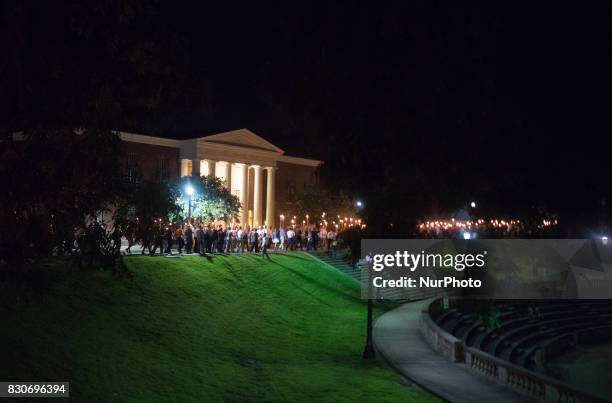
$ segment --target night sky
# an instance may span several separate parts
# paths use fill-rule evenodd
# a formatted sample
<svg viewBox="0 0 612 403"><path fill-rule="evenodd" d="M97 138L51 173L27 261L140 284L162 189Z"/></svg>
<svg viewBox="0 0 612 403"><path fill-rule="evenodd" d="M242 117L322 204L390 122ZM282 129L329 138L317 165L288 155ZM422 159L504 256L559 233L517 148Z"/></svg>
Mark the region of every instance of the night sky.
<svg viewBox="0 0 612 403"><path fill-rule="evenodd" d="M15 6L10 2L4 4L2 45L10 56L0 63L3 93L12 95L1 102L7 129L83 121L95 99L114 111L109 123L121 129L176 138L195 137L246 126L292 154L326 160L323 177L353 194L372 198L376 208L436 213L459 207L465 200L476 198L502 212L544 209L570 216L601 220L610 198L609 142L611 9L603 3L546 6L514 3L503 8L486 3L461 7L429 1L363 5L359 2L304 2L262 6L253 3L161 2L105 2L96 8L65 2Z"/></svg>

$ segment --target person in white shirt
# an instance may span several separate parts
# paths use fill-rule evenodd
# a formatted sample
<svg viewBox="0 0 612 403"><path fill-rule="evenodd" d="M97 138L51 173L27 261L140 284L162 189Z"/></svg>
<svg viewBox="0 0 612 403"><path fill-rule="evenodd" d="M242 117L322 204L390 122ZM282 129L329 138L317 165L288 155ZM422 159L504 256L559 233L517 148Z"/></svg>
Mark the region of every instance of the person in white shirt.
<svg viewBox="0 0 612 403"><path fill-rule="evenodd" d="M295 246L295 230L294 232L293 228L289 228L288 232L287 230L288 248L290 250L294 250Z"/></svg>
<svg viewBox="0 0 612 403"><path fill-rule="evenodd" d="M286 232L284 228L282 226L279 231L280 246L280 250L283 251L285 250L285 242Z"/></svg>
<svg viewBox="0 0 612 403"><path fill-rule="evenodd" d="M242 236L243 232L242 227L239 227L236 237L236 250L242 252Z"/></svg>
<svg viewBox="0 0 612 403"><path fill-rule="evenodd" d="M321 228L319 232L319 237L318 237L321 241L321 243L325 245L327 243L326 238L327 240L327 229L326 231L325 227L321 227Z"/></svg>

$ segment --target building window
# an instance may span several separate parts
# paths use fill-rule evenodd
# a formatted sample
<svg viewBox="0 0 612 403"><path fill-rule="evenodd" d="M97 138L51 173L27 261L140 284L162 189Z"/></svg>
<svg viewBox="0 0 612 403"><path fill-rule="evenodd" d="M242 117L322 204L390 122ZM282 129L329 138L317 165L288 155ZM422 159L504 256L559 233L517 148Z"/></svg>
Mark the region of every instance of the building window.
<svg viewBox="0 0 612 403"><path fill-rule="evenodd" d="M293 181L289 181L288 183L287 196L287 200L288 202L292 202L295 201L295 184Z"/></svg>
<svg viewBox="0 0 612 403"><path fill-rule="evenodd" d="M104 220L104 211L102 210L97 210L95 215L97 223L102 223Z"/></svg>
<svg viewBox="0 0 612 403"><path fill-rule="evenodd" d="M138 183L138 167L136 159L136 153L127 153L126 170L126 180L130 183Z"/></svg>
<svg viewBox="0 0 612 403"><path fill-rule="evenodd" d="M165 157L161 157L159 160L158 169L159 174L159 178L158 178L160 183L167 183L169 180L169 159Z"/></svg>

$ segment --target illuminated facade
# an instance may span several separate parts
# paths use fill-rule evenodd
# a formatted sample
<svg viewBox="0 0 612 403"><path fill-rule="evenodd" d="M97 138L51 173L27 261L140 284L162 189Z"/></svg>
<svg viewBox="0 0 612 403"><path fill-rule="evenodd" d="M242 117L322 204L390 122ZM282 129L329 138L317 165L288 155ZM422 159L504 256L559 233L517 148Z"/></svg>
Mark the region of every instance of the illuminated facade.
<svg viewBox="0 0 612 403"><path fill-rule="evenodd" d="M199 175L213 175L224 180L229 190L238 197L243 207L240 213L240 222L255 226L264 225L275 227L280 224L280 214L291 214L294 210L297 196L307 185L318 182L317 170L322 161L284 155L284 151L247 129L240 129L199 138L179 140L122 132L118 133L125 144L127 173L128 177L138 168L139 173L148 179L164 181L175 179L180 176Z"/></svg>

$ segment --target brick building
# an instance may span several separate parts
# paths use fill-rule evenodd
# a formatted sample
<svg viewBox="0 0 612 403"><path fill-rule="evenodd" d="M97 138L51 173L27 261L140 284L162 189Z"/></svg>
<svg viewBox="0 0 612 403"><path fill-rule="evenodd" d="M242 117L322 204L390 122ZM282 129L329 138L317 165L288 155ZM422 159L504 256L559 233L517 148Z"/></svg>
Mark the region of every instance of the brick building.
<svg viewBox="0 0 612 403"><path fill-rule="evenodd" d="M272 227L279 226L281 214L288 216L293 214L298 195L310 184L318 183L318 168L322 163L321 161L285 155L284 151L247 129L240 129L209 136L184 140L179 140L122 132L118 133L124 144L126 172L128 179L135 179L140 175L148 180L171 181L181 176L198 175L214 175L224 180L229 190L238 197L243 207L240 213L240 222L256 226L265 224Z"/></svg>

